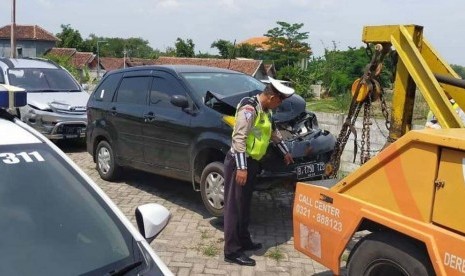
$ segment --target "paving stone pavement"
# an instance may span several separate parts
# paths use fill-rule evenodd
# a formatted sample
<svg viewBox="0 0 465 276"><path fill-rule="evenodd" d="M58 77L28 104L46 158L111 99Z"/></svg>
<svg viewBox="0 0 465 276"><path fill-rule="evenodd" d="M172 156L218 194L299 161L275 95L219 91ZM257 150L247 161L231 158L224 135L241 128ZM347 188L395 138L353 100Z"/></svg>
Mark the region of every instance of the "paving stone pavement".
<svg viewBox="0 0 465 276"><path fill-rule="evenodd" d="M283 188L274 190L268 193L264 192L254 192L250 230L254 240L262 242L264 246L261 250L250 253L257 263L256 267L244 267L224 262L223 249L223 237L222 220L210 217L203 205L200 193L194 192L190 183L182 182L143 172L131 170L125 170L119 182L107 182L100 178L91 157L85 150L85 144L59 144L60 148L101 187L130 220L136 226L134 211L137 206L148 203L158 203L168 208L172 216L168 225L163 231L151 244L155 251L175 275L233 275L237 276L258 275L277 275L281 276L292 275L333 275L328 269L295 250L293 246L292 219L292 192ZM282 259L277 261L268 255L273 253L281 255Z"/></svg>

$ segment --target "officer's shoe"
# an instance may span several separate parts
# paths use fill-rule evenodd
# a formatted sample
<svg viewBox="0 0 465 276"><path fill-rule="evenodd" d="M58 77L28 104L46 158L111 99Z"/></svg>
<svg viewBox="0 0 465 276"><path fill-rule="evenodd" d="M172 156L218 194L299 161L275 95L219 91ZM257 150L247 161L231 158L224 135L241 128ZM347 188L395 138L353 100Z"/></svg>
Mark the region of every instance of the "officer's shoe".
<svg viewBox="0 0 465 276"><path fill-rule="evenodd" d="M251 242L251 243L242 246L241 250L246 251L254 251L262 248L262 244L260 243L255 243Z"/></svg>
<svg viewBox="0 0 465 276"><path fill-rule="evenodd" d="M226 262L240 264L238 265L250 266L254 266L256 265L256 261L251 258L247 256L242 252L237 252L239 253L233 253L225 255L224 259Z"/></svg>

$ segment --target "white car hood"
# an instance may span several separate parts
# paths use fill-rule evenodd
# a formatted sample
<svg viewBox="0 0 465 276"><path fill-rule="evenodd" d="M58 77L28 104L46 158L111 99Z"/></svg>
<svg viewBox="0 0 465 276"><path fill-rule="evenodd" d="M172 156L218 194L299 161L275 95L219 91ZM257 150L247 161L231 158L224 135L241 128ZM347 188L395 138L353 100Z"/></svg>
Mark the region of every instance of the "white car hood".
<svg viewBox="0 0 465 276"><path fill-rule="evenodd" d="M27 93L27 103L39 109L43 110L52 108L53 109L78 110L85 110L89 96L87 92L82 91L80 92L31 92Z"/></svg>

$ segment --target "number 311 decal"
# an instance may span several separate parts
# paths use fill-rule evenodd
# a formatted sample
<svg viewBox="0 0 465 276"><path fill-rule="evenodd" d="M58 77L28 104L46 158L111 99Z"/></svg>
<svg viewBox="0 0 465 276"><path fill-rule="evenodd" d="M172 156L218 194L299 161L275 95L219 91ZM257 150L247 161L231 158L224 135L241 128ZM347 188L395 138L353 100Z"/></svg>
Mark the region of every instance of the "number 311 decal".
<svg viewBox="0 0 465 276"><path fill-rule="evenodd" d="M29 163L36 162L41 162L45 161L43 157L41 156L39 152L35 151L28 153L24 152L16 153L0 153L0 159L3 163L8 164L17 164L23 162Z"/></svg>

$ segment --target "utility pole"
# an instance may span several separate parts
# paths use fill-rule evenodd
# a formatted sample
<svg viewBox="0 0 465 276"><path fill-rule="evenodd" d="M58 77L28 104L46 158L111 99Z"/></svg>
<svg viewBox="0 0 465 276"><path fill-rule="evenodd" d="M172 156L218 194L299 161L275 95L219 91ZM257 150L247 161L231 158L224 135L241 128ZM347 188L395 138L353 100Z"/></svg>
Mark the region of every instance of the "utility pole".
<svg viewBox="0 0 465 276"><path fill-rule="evenodd" d="M10 45L11 46L10 53L10 57L12 58L16 58L16 39L15 35L16 23L15 17L16 11L15 13L16 7L16 0L12 0L12 17L11 32L10 36L11 40Z"/></svg>
<svg viewBox="0 0 465 276"><path fill-rule="evenodd" d="M99 43L107 43L107 41L97 41L97 80L101 79L100 78L100 64L99 49Z"/></svg>

